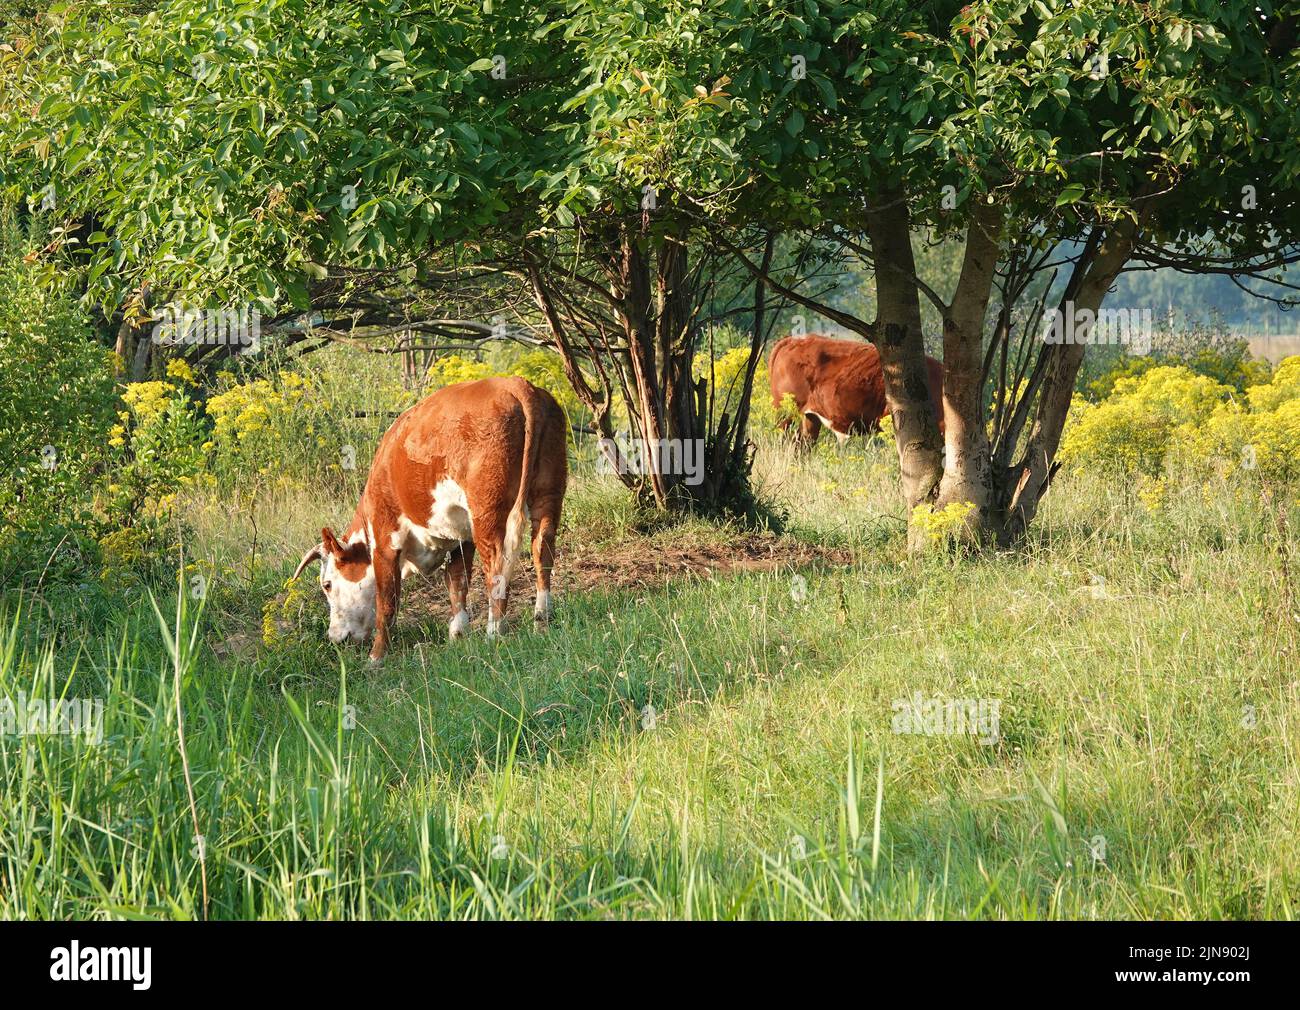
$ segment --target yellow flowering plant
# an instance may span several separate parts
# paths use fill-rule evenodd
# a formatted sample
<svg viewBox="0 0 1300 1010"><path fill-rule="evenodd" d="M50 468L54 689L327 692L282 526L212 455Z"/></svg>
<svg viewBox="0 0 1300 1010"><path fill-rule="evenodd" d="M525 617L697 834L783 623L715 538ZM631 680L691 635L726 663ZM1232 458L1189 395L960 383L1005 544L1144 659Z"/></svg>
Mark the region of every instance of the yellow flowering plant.
<svg viewBox="0 0 1300 1010"><path fill-rule="evenodd" d="M435 389L459 383L497 376L518 375L550 393L563 409L571 424L581 423L585 409L574 392L564 371L563 363L557 353L541 348L523 351L514 345L495 346L486 345L488 360L482 361L458 355L448 355L435 359L427 371L429 385Z"/></svg>
<svg viewBox="0 0 1300 1010"><path fill-rule="evenodd" d="M734 419L749 357L749 348L746 342L719 355L710 362L709 354L702 352L697 354L693 363L693 375L713 383L713 393L715 408L719 413L725 409ZM751 393L749 422L753 433L772 430L785 416L797 422L799 414L792 395L786 394L779 408L774 408L771 401L770 382L766 357L761 357L756 366Z"/></svg>
<svg viewBox="0 0 1300 1010"><path fill-rule="evenodd" d="M204 443L204 451L210 454L215 474L225 478L242 477L252 472L264 475L284 475L335 462L344 446L354 439L342 432L334 419L337 413L319 392L312 376L288 370L240 382L228 375L218 377L220 391L208 398L205 411L212 425L210 438Z"/></svg>
<svg viewBox="0 0 1300 1010"><path fill-rule="evenodd" d="M954 544L963 538L967 519L976 506L970 502L951 502L941 508L935 508L932 504L923 502L913 508L911 514L911 522L913 529L917 530L931 546L938 546L942 544Z"/></svg>
<svg viewBox="0 0 1300 1010"><path fill-rule="evenodd" d="M1231 393L1231 388L1183 366L1159 366L1136 376L1127 376L1116 380L1112 394L1098 404L1079 405L1075 422L1066 428L1059 459L1074 466L1129 473L1158 474L1177 434L1187 426L1204 425Z"/></svg>
<svg viewBox="0 0 1300 1010"><path fill-rule="evenodd" d="M178 384L159 379L126 384L121 394L122 409L118 412L118 422L109 432L108 445L118 452L118 467L103 489L102 503L109 515L121 517L123 521L134 522L143 514L163 519L174 504L176 491L194 479L204 469L202 446L205 434L203 423L188 393Z"/></svg>

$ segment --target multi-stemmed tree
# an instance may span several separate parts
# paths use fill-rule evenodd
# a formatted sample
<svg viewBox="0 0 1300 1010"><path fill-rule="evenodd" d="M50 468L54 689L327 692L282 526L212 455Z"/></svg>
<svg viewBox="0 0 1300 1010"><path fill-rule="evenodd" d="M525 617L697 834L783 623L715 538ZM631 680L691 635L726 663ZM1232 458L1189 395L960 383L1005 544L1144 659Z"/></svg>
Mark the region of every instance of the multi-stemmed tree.
<svg viewBox="0 0 1300 1010"><path fill-rule="evenodd" d="M848 61L844 98L862 115L829 150L846 189L820 205L821 233L873 266L878 315L868 322L779 284L776 289L874 341L881 352L908 505L970 503L971 538L1009 542L1022 536L1055 472L1055 456L1090 329L1118 273L1136 262L1273 278L1300 253L1300 215L1296 214L1297 5L1224 8L1214 2L1152 5L1082 0L1073 3L1023 2L839 5L826 9L832 35ZM1033 289L1033 273L1051 266L1068 268L1055 309L1073 322L1074 343L1043 343L1038 332L1014 325L1016 300ZM943 298L917 274L911 238L919 226L965 238L960 272L952 296ZM923 375L920 300L933 302L943 322L945 436L932 425Z"/></svg>
<svg viewBox="0 0 1300 1010"><path fill-rule="evenodd" d="M557 347L601 434L611 435L611 405L622 396L636 434L648 441L704 442L706 480L694 486L679 471L626 478L663 506L744 507L748 395L772 297L806 305L879 347L908 505L968 503L971 539L1013 541L1023 535L1049 482L1089 328L1120 270L1145 263L1244 275L1277 272L1296 256L1297 5L1059 0L913 3L889 0L781 6L738 0L540 4L523 11L475 3L172 0L129 6L80 0L47 17L2 59L4 183L65 224L60 252L83 256L88 295L110 311L143 316L146 299L257 305L292 338L392 331L433 337L496 331L463 315L517 316ZM691 369L711 321L736 309L736 269L750 274L744 309L756 322L743 395L724 405ZM862 320L810 284L793 236L871 266L877 316ZM960 271L950 295L919 277L912 241L920 229L964 240ZM945 436L933 425L923 363L922 300L942 319ZM1080 343L1043 343L1017 310L1036 303L1069 316ZM1063 271L1049 290L1040 274Z"/></svg>

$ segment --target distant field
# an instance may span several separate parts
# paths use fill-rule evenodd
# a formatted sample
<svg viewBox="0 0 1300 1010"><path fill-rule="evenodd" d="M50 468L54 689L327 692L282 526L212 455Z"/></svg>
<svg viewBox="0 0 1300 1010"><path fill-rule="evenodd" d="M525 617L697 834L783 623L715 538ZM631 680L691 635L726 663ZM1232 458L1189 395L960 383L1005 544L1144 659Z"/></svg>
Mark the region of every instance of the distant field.
<svg viewBox="0 0 1300 1010"><path fill-rule="evenodd" d="M1286 357L1300 353L1300 333L1285 335L1274 335L1250 337L1247 342L1250 352L1254 357L1268 360L1276 364Z"/></svg>
<svg viewBox="0 0 1300 1010"><path fill-rule="evenodd" d="M1267 503L1255 489L1191 485L1151 513L1123 485L1064 484L1021 556L907 559L890 449L855 441L843 455L826 445L802 463L769 442L758 457L762 488L791 512L788 533L767 538L699 522L647 531L610 478L580 475L569 498L556 623L545 637L524 628L499 643L446 644L444 590L413 592L387 664L371 670L360 648L330 648L321 637L324 607L312 583L273 647L264 643L262 615L320 522L344 519L354 503L292 490L247 510L197 496L187 508L198 537L186 551L219 567L201 615L187 602L174 661L165 639L177 624L175 592L155 585L164 629L143 591L77 608L74 598L29 597L0 614L0 675L7 690L105 699L103 743L37 736L0 754L0 918L197 917L203 908L203 866L212 918L1059 917L1294 917L1300 895L1300 732L1294 547L1279 522L1300 522L1296 501ZM901 703L962 700L997 708L995 734L896 732ZM190 819L172 693L175 668L183 674L184 729L202 844ZM583 557L605 562L604 576L584 577ZM710 559L747 558L712 576Z"/></svg>

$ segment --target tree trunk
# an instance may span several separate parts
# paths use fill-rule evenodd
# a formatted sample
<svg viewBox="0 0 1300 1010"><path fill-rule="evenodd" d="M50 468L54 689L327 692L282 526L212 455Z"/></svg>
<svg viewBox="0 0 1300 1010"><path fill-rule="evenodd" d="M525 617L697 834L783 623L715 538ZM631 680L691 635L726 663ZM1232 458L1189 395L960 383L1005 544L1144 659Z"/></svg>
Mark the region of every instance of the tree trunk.
<svg viewBox="0 0 1300 1010"><path fill-rule="evenodd" d="M628 405L630 410L635 409L642 446L642 457L659 445L664 437L664 398L659 391L651 300L651 282L647 260L641 245L642 240L625 226L620 233L620 315L630 356L636 388L637 403ZM657 466L649 465L646 474L655 503L662 509L670 506L669 485Z"/></svg>
<svg viewBox="0 0 1300 1010"><path fill-rule="evenodd" d="M876 195L877 209L867 212L866 223L871 243L878 305L873 334L883 370L886 400L892 416L901 471L903 495L909 511L918 504L932 499L943 476L942 442L931 411L914 255L911 244L910 219L905 197L899 191L887 191Z"/></svg>
<svg viewBox="0 0 1300 1010"><path fill-rule="evenodd" d="M965 522L970 539L981 542L989 539L996 488L984 408L984 326L999 254L1003 214L999 205L977 202L972 212L960 274L952 302L943 322L944 387L943 408L945 435L944 473L934 505L941 508L951 503L969 503L975 506Z"/></svg>
<svg viewBox="0 0 1300 1010"><path fill-rule="evenodd" d="M688 243L678 234L648 234L632 222L587 231L583 254L604 280L574 276L568 252L560 269L549 269L539 249L524 250L525 270L536 302L546 320L574 391L593 413L603 452L625 484L662 510L722 512L753 517L747 465L736 463L737 454L745 459L743 436L725 413L713 428L706 380L693 378L693 365L698 336L699 270L691 271ZM622 454L609 428L615 378L628 408L633 437L640 440L639 451ZM582 335L605 397L599 400L577 365L573 339ZM746 388L751 389L755 360L750 360ZM634 454L643 466L633 466Z"/></svg>

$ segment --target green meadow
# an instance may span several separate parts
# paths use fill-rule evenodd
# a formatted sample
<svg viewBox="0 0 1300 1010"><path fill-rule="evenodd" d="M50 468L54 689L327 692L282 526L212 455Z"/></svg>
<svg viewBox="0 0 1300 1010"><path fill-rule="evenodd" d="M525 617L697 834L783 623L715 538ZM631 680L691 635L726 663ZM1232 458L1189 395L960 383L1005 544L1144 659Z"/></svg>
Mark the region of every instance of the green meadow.
<svg viewBox="0 0 1300 1010"><path fill-rule="evenodd" d="M209 559L216 573L201 599L179 579L6 594L0 630L0 683L8 697L102 699L102 733L6 735L0 757L0 916L8 918L1225 918L1294 916L1300 872L1295 558L1288 530L1298 503L1265 490L1190 482L1155 506L1100 478L1063 478L1026 547L1012 556L908 555L890 448L859 440L799 458L774 440L760 446L757 485L788 521L779 536L697 520L649 523L608 475L575 474L560 540L556 619L544 635L531 630L528 597L513 598L516 627L498 642L484 638L480 605L469 642L447 644L445 588L410 588L392 654L372 668L363 649L325 643L325 604L308 575L272 634L263 621L314 528L350 513L352 501L287 491L242 514L210 492L184 499L186 559ZM758 540L771 562L745 570L648 574L637 583L583 579L584 557L652 558L671 547L721 559ZM837 548L822 562L802 548Z"/></svg>

